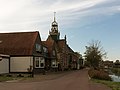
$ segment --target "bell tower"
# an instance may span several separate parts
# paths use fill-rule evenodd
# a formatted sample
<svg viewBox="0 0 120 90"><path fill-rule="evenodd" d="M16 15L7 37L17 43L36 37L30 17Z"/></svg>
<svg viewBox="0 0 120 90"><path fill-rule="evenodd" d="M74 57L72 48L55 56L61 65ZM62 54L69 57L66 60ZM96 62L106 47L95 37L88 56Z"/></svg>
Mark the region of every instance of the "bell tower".
<svg viewBox="0 0 120 90"><path fill-rule="evenodd" d="M59 41L60 32L58 32L58 23L56 21L56 16L55 18L56 12L54 12L54 19L51 26L51 31L49 33L53 40L57 41L58 39Z"/></svg>

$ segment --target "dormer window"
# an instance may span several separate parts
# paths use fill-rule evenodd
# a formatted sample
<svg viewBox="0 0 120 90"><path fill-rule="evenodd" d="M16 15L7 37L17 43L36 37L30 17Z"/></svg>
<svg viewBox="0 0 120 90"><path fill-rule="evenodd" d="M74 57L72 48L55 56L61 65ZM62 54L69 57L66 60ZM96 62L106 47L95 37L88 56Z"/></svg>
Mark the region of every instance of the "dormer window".
<svg viewBox="0 0 120 90"><path fill-rule="evenodd" d="M36 50L37 52L41 52L41 45L40 44L36 44Z"/></svg>
<svg viewBox="0 0 120 90"><path fill-rule="evenodd" d="M47 53L48 53L48 51L46 47L43 47L44 52Z"/></svg>

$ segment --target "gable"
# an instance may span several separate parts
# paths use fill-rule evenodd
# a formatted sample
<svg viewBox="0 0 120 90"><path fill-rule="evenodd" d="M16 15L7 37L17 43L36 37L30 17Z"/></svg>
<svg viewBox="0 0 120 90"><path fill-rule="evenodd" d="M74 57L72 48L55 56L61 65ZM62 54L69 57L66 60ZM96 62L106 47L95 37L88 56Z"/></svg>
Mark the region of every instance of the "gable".
<svg viewBox="0 0 120 90"><path fill-rule="evenodd" d="M55 47L54 44L56 42L48 40L46 41L42 41L43 44L47 47L49 55L50 57L52 54L52 52Z"/></svg>

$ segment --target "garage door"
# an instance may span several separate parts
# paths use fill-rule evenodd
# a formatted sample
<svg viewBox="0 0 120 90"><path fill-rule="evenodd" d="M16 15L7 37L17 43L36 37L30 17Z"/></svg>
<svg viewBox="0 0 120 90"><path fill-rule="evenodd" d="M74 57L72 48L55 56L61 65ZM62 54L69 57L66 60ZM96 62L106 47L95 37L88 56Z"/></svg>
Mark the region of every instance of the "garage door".
<svg viewBox="0 0 120 90"><path fill-rule="evenodd" d="M0 74L7 73L9 73L9 59L7 58L2 58L0 61Z"/></svg>

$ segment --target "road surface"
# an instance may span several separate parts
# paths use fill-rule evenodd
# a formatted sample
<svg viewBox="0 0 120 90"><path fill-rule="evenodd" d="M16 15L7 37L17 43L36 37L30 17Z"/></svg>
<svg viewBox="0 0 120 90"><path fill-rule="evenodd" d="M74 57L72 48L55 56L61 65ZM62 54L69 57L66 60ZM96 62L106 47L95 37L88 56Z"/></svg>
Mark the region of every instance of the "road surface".
<svg viewBox="0 0 120 90"><path fill-rule="evenodd" d="M84 70L75 71L70 73L58 78L50 80L47 80L39 82L38 81L36 82L1 82L0 85L0 90L111 90L111 89L104 85L100 84L93 83L88 79L87 70L84 69Z"/></svg>

